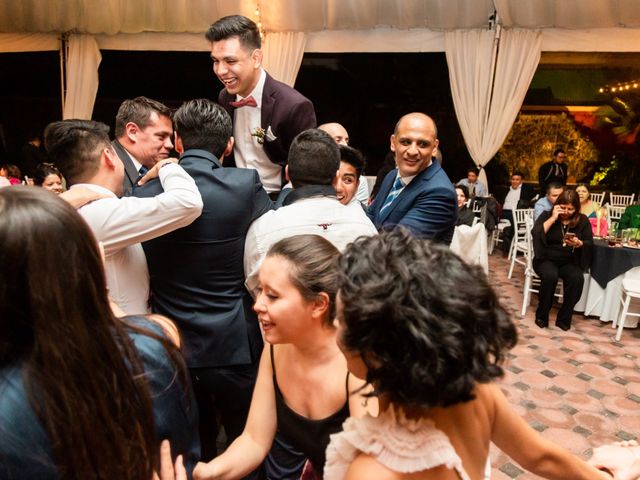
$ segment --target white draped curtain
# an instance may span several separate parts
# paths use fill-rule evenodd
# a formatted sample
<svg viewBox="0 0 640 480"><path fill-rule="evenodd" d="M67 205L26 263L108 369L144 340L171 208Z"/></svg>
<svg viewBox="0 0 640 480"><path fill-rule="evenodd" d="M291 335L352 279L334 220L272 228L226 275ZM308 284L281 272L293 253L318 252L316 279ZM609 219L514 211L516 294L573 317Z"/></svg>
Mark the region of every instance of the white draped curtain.
<svg viewBox="0 0 640 480"><path fill-rule="evenodd" d="M480 179L483 183L488 184L484 168L501 146L513 125L538 64L541 52L541 35L540 31L520 30L503 30L501 38L492 30L459 30L445 33L445 50L449 71L450 83L455 110L464 139L470 154L477 166L481 168Z"/></svg>
<svg viewBox="0 0 640 480"><path fill-rule="evenodd" d="M67 87L64 102L63 119L91 119L99 82L98 73L98 68L102 57L95 38L90 35L70 35L67 42L66 72Z"/></svg>
<svg viewBox="0 0 640 480"><path fill-rule="evenodd" d="M274 78L291 86L293 86L300 68L305 50L306 40L306 34L303 32L286 32L282 33L268 33L263 44L263 66Z"/></svg>

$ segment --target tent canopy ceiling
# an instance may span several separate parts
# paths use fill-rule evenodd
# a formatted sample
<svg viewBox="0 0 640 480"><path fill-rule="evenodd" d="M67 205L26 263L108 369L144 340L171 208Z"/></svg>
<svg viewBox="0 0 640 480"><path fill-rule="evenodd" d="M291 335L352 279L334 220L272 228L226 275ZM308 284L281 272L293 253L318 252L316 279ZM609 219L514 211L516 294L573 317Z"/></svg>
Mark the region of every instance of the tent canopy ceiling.
<svg viewBox="0 0 640 480"><path fill-rule="evenodd" d="M491 13L497 11L500 22L504 27L585 29L594 28L640 28L640 11L637 0L334 0L53 0L1 0L0 5L0 32L48 33L67 32L112 35L122 33L163 32L198 33L205 31L209 24L222 16L239 13L255 19L256 4L260 4L262 23L268 32L304 31L315 32L326 30L364 30L378 28L449 30L487 27Z"/></svg>

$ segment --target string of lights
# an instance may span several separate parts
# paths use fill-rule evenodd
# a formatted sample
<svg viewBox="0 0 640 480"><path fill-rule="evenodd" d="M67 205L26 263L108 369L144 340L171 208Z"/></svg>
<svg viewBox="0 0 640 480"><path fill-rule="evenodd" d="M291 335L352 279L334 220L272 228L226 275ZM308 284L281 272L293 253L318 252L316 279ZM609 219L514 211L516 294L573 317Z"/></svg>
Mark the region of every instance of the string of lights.
<svg viewBox="0 0 640 480"><path fill-rule="evenodd" d="M263 42L265 38L265 29L264 31L261 15L261 7L260 0L256 1L256 8L254 13L255 13L257 19L256 24L259 30L261 39Z"/></svg>
<svg viewBox="0 0 640 480"><path fill-rule="evenodd" d="M598 89L598 92L602 94L615 93L624 93L628 91L638 90L640 87L640 82L633 80L635 81L624 82L613 85L606 85Z"/></svg>

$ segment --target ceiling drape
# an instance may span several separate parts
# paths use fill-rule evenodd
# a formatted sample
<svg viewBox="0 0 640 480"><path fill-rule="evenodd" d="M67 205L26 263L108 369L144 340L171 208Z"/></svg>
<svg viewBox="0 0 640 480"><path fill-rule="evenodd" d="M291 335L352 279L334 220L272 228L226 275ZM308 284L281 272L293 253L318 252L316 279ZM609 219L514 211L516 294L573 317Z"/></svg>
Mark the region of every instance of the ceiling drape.
<svg viewBox="0 0 640 480"><path fill-rule="evenodd" d="M90 35L70 35L67 44L66 72L67 88L64 101L63 119L73 118L78 119L91 119L98 87L98 68L102 57L94 37Z"/></svg>

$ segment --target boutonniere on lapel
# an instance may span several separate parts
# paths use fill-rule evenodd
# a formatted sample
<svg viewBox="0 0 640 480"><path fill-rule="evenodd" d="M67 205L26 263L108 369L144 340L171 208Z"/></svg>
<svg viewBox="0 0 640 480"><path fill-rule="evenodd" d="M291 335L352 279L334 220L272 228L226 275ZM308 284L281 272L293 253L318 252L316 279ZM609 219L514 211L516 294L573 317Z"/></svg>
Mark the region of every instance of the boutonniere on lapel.
<svg viewBox="0 0 640 480"><path fill-rule="evenodd" d="M256 137L257 142L260 144L264 144L265 140L270 143L278 138L272 132L271 125L266 130L261 127L255 127L251 133L251 136Z"/></svg>

